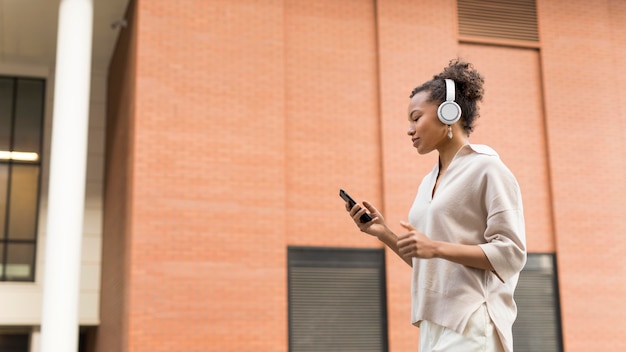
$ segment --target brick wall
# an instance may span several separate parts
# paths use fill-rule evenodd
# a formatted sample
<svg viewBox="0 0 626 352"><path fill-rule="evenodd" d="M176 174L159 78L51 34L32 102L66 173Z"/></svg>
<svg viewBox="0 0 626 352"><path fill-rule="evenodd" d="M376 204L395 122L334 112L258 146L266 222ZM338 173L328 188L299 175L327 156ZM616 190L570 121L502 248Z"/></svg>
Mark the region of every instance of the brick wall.
<svg viewBox="0 0 626 352"><path fill-rule="evenodd" d="M626 307L623 299L626 295L626 258L623 253L625 247L626 181L626 114L621 107L624 101L626 75L623 70L625 59L626 4L620 1L579 1L559 2L541 1L538 8L542 42L543 77L548 133L547 137L552 173L551 185L554 193L553 205L556 246L559 270L565 346L568 351L596 350L617 351L626 349L626 342L619 338L626 313Z"/></svg>
<svg viewBox="0 0 626 352"><path fill-rule="evenodd" d="M193 1L184 3L165 1L139 1L136 125L134 152L134 174L132 239L129 314L129 350L134 351L230 351L283 349L286 337L285 158L285 113L283 21L284 10L280 2Z"/></svg>
<svg viewBox="0 0 626 352"><path fill-rule="evenodd" d="M126 287L106 294L103 281L102 329L119 314L125 315L121 351L287 351L286 246L380 247L380 243L357 232L336 193L341 186L358 199L367 199L378 205L392 228L401 232L398 222L405 218L421 178L436 163L436 155L417 156L407 137L406 107L411 89L441 70L452 57L460 56L473 62L486 78L486 97L472 142L493 145L519 179L525 202L529 251L557 252L566 349L574 351L594 346L616 351L625 345L614 337L624 317L625 262L619 249L624 247L625 147L624 114L619 108L626 78L621 72L624 5L617 1L590 2L538 1L541 50L458 43L454 1L349 0L335 1L136 1L137 17L130 27L138 34L130 49L131 81L112 81L114 85L132 89L133 103L122 108L128 128L127 147L112 148L108 174L119 182L128 175L128 200L107 184L110 202L105 214L105 237L125 231L128 252ZM391 351L417 351L418 330L409 324L410 269L391 253L387 253L389 341ZM123 294L127 309L109 310L113 293ZM129 153L130 170L111 163ZM105 248L103 267L117 257ZM128 206L120 215L112 205ZM128 219L127 227L114 221Z"/></svg>

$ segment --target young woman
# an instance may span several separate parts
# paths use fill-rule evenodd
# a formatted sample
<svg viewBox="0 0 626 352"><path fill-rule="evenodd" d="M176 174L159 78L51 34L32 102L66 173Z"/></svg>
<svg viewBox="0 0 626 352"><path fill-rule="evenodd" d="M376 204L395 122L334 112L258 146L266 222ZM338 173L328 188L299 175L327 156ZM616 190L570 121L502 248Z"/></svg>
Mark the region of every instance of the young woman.
<svg viewBox="0 0 626 352"><path fill-rule="evenodd" d="M346 208L361 231L377 237L412 267L412 323L420 328L419 352L431 352L513 351L512 327L517 311L513 296L520 272L526 261L525 231L521 193L515 177L503 163L494 150L486 146L469 144L469 138L479 111L478 102L482 100L484 80L471 64L455 59L441 72L412 91L408 108L409 129L407 133L419 155L438 151L439 160L431 172L423 178L406 222L400 222L406 233L396 234L387 226L381 213L367 200ZM369 212L373 220L361 224L360 216Z"/></svg>

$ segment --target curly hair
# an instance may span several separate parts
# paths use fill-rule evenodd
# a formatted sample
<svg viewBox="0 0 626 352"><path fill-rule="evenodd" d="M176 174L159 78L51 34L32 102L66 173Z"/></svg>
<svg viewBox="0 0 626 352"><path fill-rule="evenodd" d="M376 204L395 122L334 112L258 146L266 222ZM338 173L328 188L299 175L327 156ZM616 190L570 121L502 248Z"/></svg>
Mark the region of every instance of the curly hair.
<svg viewBox="0 0 626 352"><path fill-rule="evenodd" d="M450 61L448 66L444 68L442 72L434 75L432 79L413 89L410 95L411 98L418 93L424 91L430 92L429 102L433 102L438 105L445 101L446 97L446 92L445 79L452 79L455 83L455 101L461 108L461 121L463 128L468 136L474 129L474 122L479 116L479 109L478 102L482 101L484 93L484 79L480 73L475 69L471 63L465 62L459 59L455 59Z"/></svg>

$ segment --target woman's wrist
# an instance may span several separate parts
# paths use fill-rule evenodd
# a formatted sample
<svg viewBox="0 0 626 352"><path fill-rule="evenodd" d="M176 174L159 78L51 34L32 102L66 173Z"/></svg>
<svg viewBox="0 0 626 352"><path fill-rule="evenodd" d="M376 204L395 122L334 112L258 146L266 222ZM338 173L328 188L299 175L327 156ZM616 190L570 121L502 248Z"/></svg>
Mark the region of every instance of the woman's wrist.
<svg viewBox="0 0 626 352"><path fill-rule="evenodd" d="M392 244L393 242L394 246L397 240L397 236L386 225L384 225L384 229L377 237L380 241L388 245Z"/></svg>

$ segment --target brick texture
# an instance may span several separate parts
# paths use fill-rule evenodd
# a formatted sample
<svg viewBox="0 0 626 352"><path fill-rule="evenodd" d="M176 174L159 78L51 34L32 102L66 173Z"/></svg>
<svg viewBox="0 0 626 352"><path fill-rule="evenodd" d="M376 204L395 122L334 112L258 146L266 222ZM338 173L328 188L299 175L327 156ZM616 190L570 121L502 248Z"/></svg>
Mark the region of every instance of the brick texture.
<svg viewBox="0 0 626 352"><path fill-rule="evenodd" d="M565 348L569 351L598 350L617 351L626 349L626 340L618 338L626 313L626 307L623 299L626 295L626 257L622 254L625 247L626 184L625 180L626 164L626 114L620 107L624 100L626 74L623 70L625 49L626 7L622 1L599 1L592 4L584 1L560 2L541 1L538 7L542 44L543 77L552 179L556 246L559 269Z"/></svg>
<svg viewBox="0 0 626 352"><path fill-rule="evenodd" d="M458 43L455 1L366 0L281 1L227 0L131 1L131 8L136 10L127 30L130 39L118 41L118 54L111 66L103 269L102 318L97 337L97 351L288 351L287 246L314 246L380 248L380 243L358 232L344 211L337 189L344 188L359 200L368 199L381 209L393 230L401 231L398 221L404 220L423 175L433 167L437 155L417 156L406 134L408 96L413 87L432 77L457 55L472 62L486 78L486 94L472 142L492 145L518 178L524 196L529 251L557 254L565 350L619 351L626 347L618 338L626 310L622 298L626 296L625 221L626 117L620 107L625 92L624 56L626 6L621 1L538 0L540 49ZM387 296L390 352L416 351L419 331L409 323L410 269L392 253L387 252Z"/></svg>

